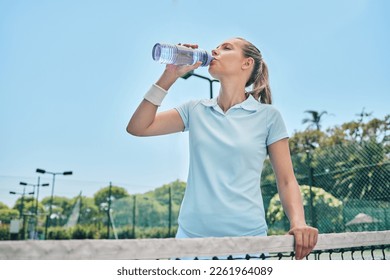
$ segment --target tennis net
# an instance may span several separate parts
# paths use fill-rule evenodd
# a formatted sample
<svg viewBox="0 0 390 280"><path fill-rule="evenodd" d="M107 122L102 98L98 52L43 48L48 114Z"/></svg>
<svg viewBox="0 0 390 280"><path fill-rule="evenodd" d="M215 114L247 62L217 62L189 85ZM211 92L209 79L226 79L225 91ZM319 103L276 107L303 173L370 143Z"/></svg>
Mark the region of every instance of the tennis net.
<svg viewBox="0 0 390 280"><path fill-rule="evenodd" d="M53 240L41 241L37 240L17 241L0 241L0 259L13 260L125 260L192 259L294 259L294 243L293 236L285 235L281 236L247 237L200 238L182 239L169 238L165 239L138 239L108 240ZM305 259L314 260L330 259L343 260L371 260L390 259L390 231L377 231L375 232L359 232L324 234L320 234L316 246L311 254Z"/></svg>

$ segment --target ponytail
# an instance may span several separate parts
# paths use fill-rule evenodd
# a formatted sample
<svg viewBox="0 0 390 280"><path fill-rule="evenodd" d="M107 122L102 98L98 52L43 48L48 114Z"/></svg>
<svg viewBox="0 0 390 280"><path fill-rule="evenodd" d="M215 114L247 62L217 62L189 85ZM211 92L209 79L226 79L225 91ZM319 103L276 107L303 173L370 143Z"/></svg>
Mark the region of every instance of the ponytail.
<svg viewBox="0 0 390 280"><path fill-rule="evenodd" d="M269 79L268 68L262 57L261 52L251 43L241 38L237 38L244 41L245 43L243 47L243 53L245 57L252 57L254 61L254 66L250 77L247 82L245 86L248 87L252 85L252 89L249 93L257 100L262 103L267 104L272 104L272 100L271 91L269 83Z"/></svg>
<svg viewBox="0 0 390 280"><path fill-rule="evenodd" d="M254 97L255 99L260 101L261 103L268 104L272 104L272 100L271 91L270 87L269 82L268 68L265 62L262 59L260 70L261 70L259 74L255 80L253 84L253 88L251 92L250 92Z"/></svg>

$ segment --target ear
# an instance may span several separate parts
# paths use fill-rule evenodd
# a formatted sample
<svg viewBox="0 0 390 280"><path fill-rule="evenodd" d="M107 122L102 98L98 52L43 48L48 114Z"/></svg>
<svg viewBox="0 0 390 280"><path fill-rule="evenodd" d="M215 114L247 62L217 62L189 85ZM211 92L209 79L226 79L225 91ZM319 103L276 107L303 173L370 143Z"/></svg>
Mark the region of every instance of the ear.
<svg viewBox="0 0 390 280"><path fill-rule="evenodd" d="M251 67L252 67L252 66L254 63L254 59L251 57L247 57L249 58L246 58L243 60L242 69L247 69Z"/></svg>

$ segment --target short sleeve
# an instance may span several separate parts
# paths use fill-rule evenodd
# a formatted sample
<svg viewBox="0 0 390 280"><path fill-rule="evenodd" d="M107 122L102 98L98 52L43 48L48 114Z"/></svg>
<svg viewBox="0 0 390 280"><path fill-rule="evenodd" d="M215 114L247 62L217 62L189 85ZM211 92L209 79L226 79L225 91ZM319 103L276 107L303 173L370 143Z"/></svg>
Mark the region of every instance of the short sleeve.
<svg viewBox="0 0 390 280"><path fill-rule="evenodd" d="M190 113L195 105L196 102L194 101L190 101L185 103L175 108L178 112L181 117L184 124L184 131L188 131L189 129L189 125Z"/></svg>
<svg viewBox="0 0 390 280"><path fill-rule="evenodd" d="M268 133L266 143L267 147L268 146L282 139L287 138L289 137L285 124L285 123L279 111L273 107L268 108L270 109L267 115L267 123Z"/></svg>

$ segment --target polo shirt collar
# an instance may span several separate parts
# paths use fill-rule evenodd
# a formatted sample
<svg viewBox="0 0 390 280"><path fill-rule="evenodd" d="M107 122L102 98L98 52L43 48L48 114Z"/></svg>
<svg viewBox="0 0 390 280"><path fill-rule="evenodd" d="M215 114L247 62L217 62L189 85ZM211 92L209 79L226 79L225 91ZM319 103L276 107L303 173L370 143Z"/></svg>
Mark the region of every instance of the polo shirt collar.
<svg viewBox="0 0 390 280"><path fill-rule="evenodd" d="M249 93L249 97L241 103L235 105L231 108L241 108L248 111L257 111L259 104L259 102L250 94ZM207 107L219 107L217 103L217 97L216 97L212 99L205 99L201 101L201 105L202 104Z"/></svg>

